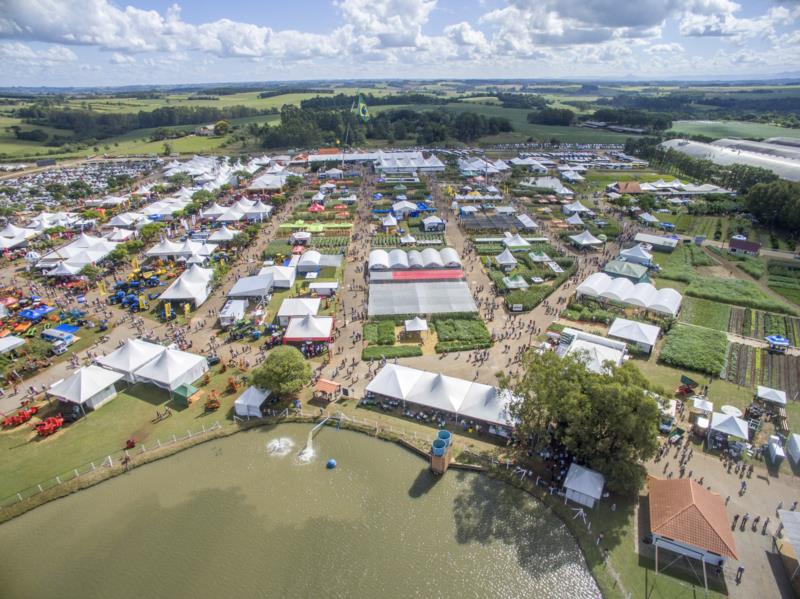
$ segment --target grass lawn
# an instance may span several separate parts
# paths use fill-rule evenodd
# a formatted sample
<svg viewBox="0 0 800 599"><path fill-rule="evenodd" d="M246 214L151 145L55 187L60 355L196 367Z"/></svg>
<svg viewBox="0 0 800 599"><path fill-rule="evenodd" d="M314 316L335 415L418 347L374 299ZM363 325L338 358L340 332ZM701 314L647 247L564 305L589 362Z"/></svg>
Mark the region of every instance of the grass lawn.
<svg viewBox="0 0 800 599"><path fill-rule="evenodd" d="M743 138L757 138L761 139L780 136L800 138L800 130L781 127L773 125L760 123L753 123L742 121L716 121L694 120L678 120L673 122L671 131L687 135L704 135L715 139L728 137Z"/></svg>
<svg viewBox="0 0 800 599"><path fill-rule="evenodd" d="M121 449L127 439L133 437L140 443L155 443L156 439L166 440L175 435L186 435L187 430L198 431L204 425L208 427L217 421L225 425L237 394L223 393L230 376L237 376L241 372L232 369L220 374L221 365L210 369L212 376L210 385L199 388L207 394L213 389L220 390L222 406L218 411L209 414L204 411L203 399L188 407L182 407L169 403L174 415L158 423L153 422L156 410L162 411L169 400L168 393L151 385L139 384L130 387L100 409L69 425L52 437L39 440L28 426L24 425L12 430L0 433L0 490L1 498L92 461L99 463L110 453Z"/></svg>
<svg viewBox="0 0 800 599"><path fill-rule="evenodd" d="M730 316L731 306L729 305L691 297L685 297L683 301L681 312L679 320L686 323L713 329L720 331L727 332Z"/></svg>

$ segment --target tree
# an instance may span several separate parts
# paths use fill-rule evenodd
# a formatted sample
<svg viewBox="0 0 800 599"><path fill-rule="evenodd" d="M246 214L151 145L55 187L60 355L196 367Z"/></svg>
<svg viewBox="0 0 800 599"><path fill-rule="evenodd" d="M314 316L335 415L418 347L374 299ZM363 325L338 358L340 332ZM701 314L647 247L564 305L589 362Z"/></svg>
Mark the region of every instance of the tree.
<svg viewBox="0 0 800 599"><path fill-rule="evenodd" d="M185 171L179 171L169 177L168 181L174 185L179 187L183 187L191 184L192 180L191 176Z"/></svg>
<svg viewBox="0 0 800 599"><path fill-rule="evenodd" d="M529 123L537 124L567 126L571 125L575 117L575 113L569 109L549 108L542 108L542 109L528 114L527 119Z"/></svg>
<svg viewBox="0 0 800 599"><path fill-rule="evenodd" d="M158 236L160 232L164 227L164 223L158 222L151 222L153 223L148 223L142 226L139 232L140 237L142 241L146 243L154 240Z"/></svg>
<svg viewBox="0 0 800 599"><path fill-rule="evenodd" d="M173 147L171 143L165 142L163 145L163 154L164 156L168 156L172 154L173 152Z"/></svg>
<svg viewBox="0 0 800 599"><path fill-rule="evenodd" d="M659 408L652 389L647 380L631 362L602 374L590 372L577 356L565 356L562 360L552 351L540 355L530 352L524 360L524 375L514 386L514 392L523 399L512 407L512 413L519 421L517 431L520 438L536 438L542 445L545 431L550 431L555 439L564 444L577 460L602 473L611 491L630 494L640 487L646 473L641 462L653 456L658 446L657 431Z"/></svg>
<svg viewBox="0 0 800 599"><path fill-rule="evenodd" d="M86 277L90 281L94 283L95 282L102 278L102 270L94 264L87 264L79 271L79 275Z"/></svg>
<svg viewBox="0 0 800 599"><path fill-rule="evenodd" d="M282 346L272 350L266 359L263 365L254 370L252 374L252 383L263 389L269 389L278 396L293 395L299 391L311 381L311 367L300 351L291 346Z"/></svg>
<svg viewBox="0 0 800 599"><path fill-rule="evenodd" d="M228 133L231 127L229 122L225 120L219 120L214 126L213 130L215 135L222 136Z"/></svg>

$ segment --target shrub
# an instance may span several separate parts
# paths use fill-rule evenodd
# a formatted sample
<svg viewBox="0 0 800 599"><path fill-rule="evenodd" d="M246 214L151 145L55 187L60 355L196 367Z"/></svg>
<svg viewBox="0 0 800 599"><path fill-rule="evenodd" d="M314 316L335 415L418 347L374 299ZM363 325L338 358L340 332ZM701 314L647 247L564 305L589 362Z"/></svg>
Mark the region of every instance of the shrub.
<svg viewBox="0 0 800 599"><path fill-rule="evenodd" d="M672 328L666 337L662 351L659 357L660 361L672 366L717 375L721 372L724 366L727 344L727 335L721 331L688 325L678 324Z"/></svg>
<svg viewBox="0 0 800 599"><path fill-rule="evenodd" d="M419 346L407 345L401 345L397 346L369 346L362 351L362 360L373 360L385 358L387 359L396 358L422 356L422 350Z"/></svg>
<svg viewBox="0 0 800 599"><path fill-rule="evenodd" d="M476 340L474 341L456 341L440 342L436 344L435 349L437 353L468 351L476 349L486 349L492 346L492 341L488 340L482 341Z"/></svg>

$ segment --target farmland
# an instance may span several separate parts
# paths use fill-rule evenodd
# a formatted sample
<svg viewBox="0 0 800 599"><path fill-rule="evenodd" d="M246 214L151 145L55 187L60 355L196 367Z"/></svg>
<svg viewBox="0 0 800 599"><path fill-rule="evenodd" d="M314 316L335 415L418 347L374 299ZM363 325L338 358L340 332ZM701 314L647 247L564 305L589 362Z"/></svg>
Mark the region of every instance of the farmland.
<svg viewBox="0 0 800 599"><path fill-rule="evenodd" d="M793 346L800 346L800 319L790 316L765 312L748 308L733 307L730 312L730 319L727 331L735 334L760 339L770 335L781 335L787 337Z"/></svg>
<svg viewBox="0 0 800 599"><path fill-rule="evenodd" d="M800 356L771 353L766 349L736 343L732 343L729 348L726 360L726 370L723 377L729 381L738 385L751 388L757 385L762 385L786 391L788 397L793 398L800 390Z"/></svg>
<svg viewBox="0 0 800 599"><path fill-rule="evenodd" d="M686 294L698 298L728 303L735 305L766 310L773 312L792 314L797 313L797 309L766 295L753 281L737 279L727 279L712 277L693 278L686 290Z"/></svg>
<svg viewBox="0 0 800 599"><path fill-rule="evenodd" d="M800 138L800 130L782 127L774 125L741 121L719 121L697 120L679 120L674 122L671 131L685 135L700 135L716 139L729 137L736 138L761 139L780 136Z"/></svg>
<svg viewBox="0 0 800 599"><path fill-rule="evenodd" d="M689 297L684 298L679 320L686 323L709 328L725 332L729 330L729 322L731 319L732 306L725 304Z"/></svg>
<svg viewBox="0 0 800 599"><path fill-rule="evenodd" d="M719 374L723 368L727 345L727 337L724 332L683 324L677 324L668 333L659 358L662 363L678 368L683 368L713 375Z"/></svg>
<svg viewBox="0 0 800 599"><path fill-rule="evenodd" d="M767 281L769 288L778 293L795 304L800 305L800 264L777 260L769 260L767 264L768 277Z"/></svg>

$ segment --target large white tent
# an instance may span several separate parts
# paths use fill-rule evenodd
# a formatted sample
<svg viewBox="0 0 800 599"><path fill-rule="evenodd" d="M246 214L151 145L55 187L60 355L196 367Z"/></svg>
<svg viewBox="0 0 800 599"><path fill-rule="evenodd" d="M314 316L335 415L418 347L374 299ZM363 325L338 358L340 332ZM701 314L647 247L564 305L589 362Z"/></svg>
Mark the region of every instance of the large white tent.
<svg viewBox="0 0 800 599"><path fill-rule="evenodd" d="M600 501L602 497L605 484L605 479L600 473L572 462L565 478L563 485L565 492L565 503L567 499L590 508L594 508L596 502Z"/></svg>
<svg viewBox="0 0 800 599"><path fill-rule="evenodd" d="M598 272L587 277L576 289L577 297L583 296L614 301L674 316L678 314L682 300L682 295L672 288L656 289L651 283L642 283L634 284L629 280L621 277L615 279L602 272Z"/></svg>
<svg viewBox="0 0 800 599"><path fill-rule="evenodd" d="M262 299L271 294L273 287L273 279L271 274L260 275L240 278L226 295L231 298L247 298Z"/></svg>
<svg viewBox="0 0 800 599"><path fill-rule="evenodd" d="M271 393L269 390L262 390L254 386L250 386L234 401L234 409L236 416L248 418L262 418L261 408Z"/></svg>
<svg viewBox="0 0 800 599"><path fill-rule="evenodd" d="M273 288L291 289L294 285L296 278L296 268L288 266L273 265L262 268L258 273L260 275L271 274L273 278Z"/></svg>
<svg viewBox="0 0 800 599"><path fill-rule="evenodd" d="M195 308L205 302L209 294L213 276L213 271L210 269L204 269L195 264L185 271L161 294L160 299L166 301L189 301L195 303Z"/></svg>
<svg viewBox="0 0 800 599"><path fill-rule="evenodd" d="M209 241L216 242L222 242L231 241L235 237L235 233L231 230L224 224L222 227L214 231L209 237Z"/></svg>
<svg viewBox="0 0 800 599"><path fill-rule="evenodd" d="M569 236L569 239L577 246L582 248L595 246L600 245L603 243L602 241L593 235L587 230L584 230L583 232L577 235Z"/></svg>
<svg viewBox="0 0 800 599"><path fill-rule="evenodd" d="M638 244L628 249L622 250L619 255L621 259L624 259L625 261L644 265L648 266L652 263L653 255L640 244Z"/></svg>
<svg viewBox="0 0 800 599"><path fill-rule="evenodd" d="M82 267L88 264L100 262L119 244L99 237L95 237L82 233L72 242L45 255L37 263L37 268L50 269L63 261Z"/></svg>
<svg viewBox="0 0 800 599"><path fill-rule="evenodd" d="M318 314L321 304L321 298L285 298L276 314L282 327L288 325L290 318L294 317L311 315L314 316Z"/></svg>
<svg viewBox="0 0 800 599"><path fill-rule="evenodd" d="M49 388L48 393L62 401L80 405L84 409L96 409L114 398L118 394L114 384L123 378L123 374L94 365L90 365L79 370L70 376L56 383Z"/></svg>
<svg viewBox="0 0 800 599"><path fill-rule="evenodd" d="M158 358L146 364L135 372L135 381L150 383L172 391L184 383L190 384L200 378L208 369L208 364L205 357L174 349L166 348Z"/></svg>
<svg viewBox="0 0 800 599"><path fill-rule="evenodd" d="M308 315L300 317L294 317L290 318L283 338L285 342L325 341L330 339L332 335L334 321L333 317L327 316L319 316Z"/></svg>
<svg viewBox="0 0 800 599"><path fill-rule="evenodd" d="M487 385L444 375L393 364L386 364L367 386L366 390L371 393L434 409L452 413L464 418L480 420L491 424L506 427L513 425L508 406L519 400L507 391Z"/></svg>
<svg viewBox="0 0 800 599"><path fill-rule="evenodd" d="M128 339L122 346L109 354L95 359L97 363L106 368L123 374L127 382L135 382L135 371L157 358L167 349L163 346L138 339Z"/></svg>
<svg viewBox="0 0 800 599"><path fill-rule="evenodd" d="M730 436L736 437L747 441L749 438L749 430L747 422L742 419L735 416L722 413L713 413L711 420L711 430Z"/></svg>
<svg viewBox="0 0 800 599"><path fill-rule="evenodd" d="M608 333L609 336L618 338L635 344L640 348L649 353L656 344L660 332L660 328L654 325L620 318L616 318L610 327Z"/></svg>

